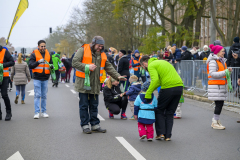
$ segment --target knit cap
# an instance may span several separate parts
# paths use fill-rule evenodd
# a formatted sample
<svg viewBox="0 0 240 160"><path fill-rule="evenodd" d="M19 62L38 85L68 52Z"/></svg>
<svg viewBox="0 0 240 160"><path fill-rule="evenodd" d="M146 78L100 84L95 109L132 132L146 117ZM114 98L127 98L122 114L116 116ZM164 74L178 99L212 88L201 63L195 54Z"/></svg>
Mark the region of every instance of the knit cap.
<svg viewBox="0 0 240 160"><path fill-rule="evenodd" d="M239 37L235 37L233 41L236 43L239 43Z"/></svg>
<svg viewBox="0 0 240 160"><path fill-rule="evenodd" d="M203 49L206 48L208 49L208 46L206 45L204 45Z"/></svg>
<svg viewBox="0 0 240 160"><path fill-rule="evenodd" d="M211 50L214 54L218 54L223 48L222 46L218 45L215 46L212 44L209 46Z"/></svg>
<svg viewBox="0 0 240 160"><path fill-rule="evenodd" d="M182 49L184 51L188 50L187 49L187 47L186 46L182 46L181 50Z"/></svg>
<svg viewBox="0 0 240 160"><path fill-rule="evenodd" d="M140 53L137 49L136 51L135 49L134 54L136 53Z"/></svg>
<svg viewBox="0 0 240 160"><path fill-rule="evenodd" d="M172 47L176 46L176 44L173 44Z"/></svg>
<svg viewBox="0 0 240 160"><path fill-rule="evenodd" d="M138 77L136 75L132 75L129 79L130 84L131 84L136 81L138 81Z"/></svg>
<svg viewBox="0 0 240 160"><path fill-rule="evenodd" d="M215 42L214 40L214 45L221 45L221 41L220 40L216 40Z"/></svg>
<svg viewBox="0 0 240 160"><path fill-rule="evenodd" d="M147 82L144 82L141 88L142 91L145 92L147 91L150 85L150 81L145 81Z"/></svg>

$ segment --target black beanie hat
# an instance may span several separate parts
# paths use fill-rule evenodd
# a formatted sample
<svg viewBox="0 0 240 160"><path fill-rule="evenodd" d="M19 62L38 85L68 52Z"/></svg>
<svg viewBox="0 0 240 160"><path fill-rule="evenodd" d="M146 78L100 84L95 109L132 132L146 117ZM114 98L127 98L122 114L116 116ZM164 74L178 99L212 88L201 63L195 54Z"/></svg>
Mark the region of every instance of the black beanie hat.
<svg viewBox="0 0 240 160"><path fill-rule="evenodd" d="M130 50L128 50L128 54L131 54L133 52Z"/></svg>
<svg viewBox="0 0 240 160"><path fill-rule="evenodd" d="M121 52L125 55L126 55L126 51L124 50L120 50L120 52Z"/></svg>
<svg viewBox="0 0 240 160"><path fill-rule="evenodd" d="M106 49L103 51L106 53L108 53L108 50Z"/></svg>
<svg viewBox="0 0 240 160"><path fill-rule="evenodd" d="M233 40L235 43L239 43L239 37L235 37Z"/></svg>

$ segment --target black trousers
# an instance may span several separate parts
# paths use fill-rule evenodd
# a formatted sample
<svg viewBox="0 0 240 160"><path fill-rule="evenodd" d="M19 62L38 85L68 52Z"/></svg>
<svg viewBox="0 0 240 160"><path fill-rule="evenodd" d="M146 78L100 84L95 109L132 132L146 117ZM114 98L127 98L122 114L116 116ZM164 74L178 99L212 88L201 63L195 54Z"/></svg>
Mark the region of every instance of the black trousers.
<svg viewBox="0 0 240 160"><path fill-rule="evenodd" d="M215 101L215 107L214 114L219 115L221 114L222 108L224 104L224 101Z"/></svg>
<svg viewBox="0 0 240 160"><path fill-rule="evenodd" d="M10 87L8 88L12 88L12 82L9 77L9 81Z"/></svg>
<svg viewBox="0 0 240 160"><path fill-rule="evenodd" d="M155 125L157 137L158 136L162 134L165 135L166 138L171 138L172 132L173 122L174 114L177 108L183 89L183 88L181 85L180 87L176 87L165 89L161 89L159 93L158 100L158 107L155 113L156 120Z"/></svg>
<svg viewBox="0 0 240 160"><path fill-rule="evenodd" d="M11 107L10 100L8 96L7 87L8 89L9 81L10 77L4 77L2 83L2 85L0 85L1 93L3 99L6 107L6 111L7 113L11 113ZM0 110L0 114L2 113L1 111L1 107Z"/></svg>
<svg viewBox="0 0 240 160"><path fill-rule="evenodd" d="M55 70L56 78L55 82L53 82L57 85L58 85L59 77L60 74L59 70Z"/></svg>
<svg viewBox="0 0 240 160"><path fill-rule="evenodd" d="M124 100L118 102L112 103L110 103L106 106L111 113L117 115L120 113L120 112L122 108L122 112L125 112L128 104L128 100L126 96L124 99Z"/></svg>

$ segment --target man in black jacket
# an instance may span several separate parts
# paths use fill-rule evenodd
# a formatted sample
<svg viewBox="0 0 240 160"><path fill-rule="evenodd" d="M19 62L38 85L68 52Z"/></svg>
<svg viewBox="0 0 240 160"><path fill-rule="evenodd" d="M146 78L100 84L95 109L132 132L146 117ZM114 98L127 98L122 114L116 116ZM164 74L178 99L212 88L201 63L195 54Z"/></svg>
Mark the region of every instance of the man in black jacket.
<svg viewBox="0 0 240 160"><path fill-rule="evenodd" d="M114 59L113 59L111 50L109 48L109 52L106 50L104 51L107 56L108 61L112 64L112 65L116 70L116 66L114 62Z"/></svg>
<svg viewBox="0 0 240 160"><path fill-rule="evenodd" d="M0 63L3 64L4 71L8 71L7 72L3 72L3 80L1 84L0 83L1 94L5 104L6 108L6 114L5 121L10 121L12 116L10 100L8 96L8 92L7 91L9 80L9 76L8 67L14 66L15 63L12 56L11 55L8 50L4 49L0 44ZM2 116L1 107L0 110L0 120L2 120Z"/></svg>
<svg viewBox="0 0 240 160"><path fill-rule="evenodd" d="M38 43L38 49L34 50L34 53L31 54L29 62L29 68L32 69L33 73L34 85L34 102L35 112L34 119L39 119L40 114L40 107L39 109L40 101L40 97L41 99L41 112L42 112L41 116L45 118L48 118L49 116L46 112L46 105L48 86L48 80L50 76L50 68L52 68L52 66L49 66L45 61L45 60L48 61L49 64L53 64L51 55L50 54L46 48L46 43L44 40L40 40Z"/></svg>
<svg viewBox="0 0 240 160"><path fill-rule="evenodd" d="M129 63L128 59L126 55L126 51L124 50L120 50L119 54L120 60L119 58L118 70L117 70L120 75L123 76L128 76L126 77L127 79L126 84L125 91L127 91L129 83L130 72L129 71ZM122 83L124 86L125 82L126 81L121 81L121 85Z"/></svg>

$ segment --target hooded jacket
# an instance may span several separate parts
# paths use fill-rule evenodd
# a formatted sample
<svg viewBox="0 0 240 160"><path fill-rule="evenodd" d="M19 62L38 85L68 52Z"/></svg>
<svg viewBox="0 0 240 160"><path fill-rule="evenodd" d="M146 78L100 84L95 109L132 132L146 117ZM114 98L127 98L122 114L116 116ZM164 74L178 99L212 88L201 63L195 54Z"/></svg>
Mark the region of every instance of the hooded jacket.
<svg viewBox="0 0 240 160"><path fill-rule="evenodd" d="M183 83L181 78L178 74L173 66L168 62L164 60L159 60L156 58L150 58L148 62L148 68L147 68L151 78L151 82L146 94L145 98L147 99L151 99L152 98L152 94L160 85L161 87L161 89L173 88L174 87L183 86Z"/></svg>
<svg viewBox="0 0 240 160"><path fill-rule="evenodd" d="M116 103L121 101L122 99L122 97L120 97L121 91L119 86L114 86L113 84L112 88L108 88L106 85L103 89L103 93L105 105L108 109L108 106L112 103Z"/></svg>
<svg viewBox="0 0 240 160"><path fill-rule="evenodd" d="M129 67L129 63L128 59L126 55L125 55L121 57L118 63L118 73L122 76L126 75L128 78L130 76Z"/></svg>
<svg viewBox="0 0 240 160"><path fill-rule="evenodd" d="M227 85L208 85L208 99L214 101L222 101L226 100L227 94ZM218 72L218 65L216 61L217 60L219 60L219 58L218 56L211 53L208 58L206 62L209 66L209 76L216 79L221 78L226 75L225 71L222 71ZM227 60L226 57L225 59L224 57L224 64Z"/></svg>
<svg viewBox="0 0 240 160"><path fill-rule="evenodd" d="M228 67L240 67L240 57L239 57L235 60L232 55L234 53L232 51L240 50L240 43L234 43L230 48L227 58L227 62L226 62Z"/></svg>
<svg viewBox="0 0 240 160"><path fill-rule="evenodd" d="M138 95L134 103L134 115L138 115L138 121L139 123L148 124L153 124L155 121L155 111L153 110L157 109L157 106L158 102L155 96L152 93L152 97L150 102L147 102L145 98L145 93L140 93L142 94Z"/></svg>
<svg viewBox="0 0 240 160"><path fill-rule="evenodd" d="M59 64L61 64L60 56L57 54L53 54L52 57L53 64L54 66L54 70L59 70Z"/></svg>
<svg viewBox="0 0 240 160"><path fill-rule="evenodd" d="M131 101L135 101L136 97L137 97L141 90L141 83L139 82L135 82L137 83L132 83L132 84L129 88L129 89L126 93L127 96L129 96L128 100Z"/></svg>

